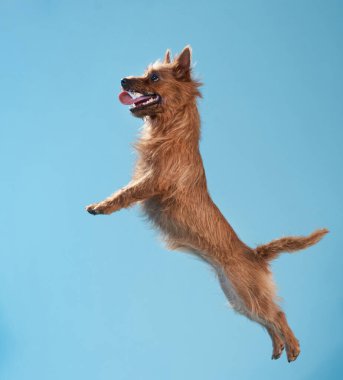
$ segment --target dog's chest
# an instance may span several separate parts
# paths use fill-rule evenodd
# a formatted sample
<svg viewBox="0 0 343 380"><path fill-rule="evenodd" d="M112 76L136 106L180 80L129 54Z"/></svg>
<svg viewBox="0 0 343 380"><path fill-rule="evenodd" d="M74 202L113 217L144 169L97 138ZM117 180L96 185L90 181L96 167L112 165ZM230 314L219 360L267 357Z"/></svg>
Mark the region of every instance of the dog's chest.
<svg viewBox="0 0 343 380"><path fill-rule="evenodd" d="M174 216L177 211L174 206L172 211L168 201L164 201L159 197L154 197L149 199L142 202L142 207L143 211L156 228L158 228L164 234L168 236L179 235L182 228Z"/></svg>

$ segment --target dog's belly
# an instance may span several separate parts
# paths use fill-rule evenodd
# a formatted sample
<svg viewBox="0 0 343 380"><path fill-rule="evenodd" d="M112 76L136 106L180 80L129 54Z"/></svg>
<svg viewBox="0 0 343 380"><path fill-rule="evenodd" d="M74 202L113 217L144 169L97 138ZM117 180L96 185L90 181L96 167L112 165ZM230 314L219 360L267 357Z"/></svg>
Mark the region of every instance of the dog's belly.
<svg viewBox="0 0 343 380"><path fill-rule="evenodd" d="M182 223L177 217L178 213L182 213L182 210L177 208L174 202L172 210L169 206L168 202L164 202L160 199L155 197L142 202L143 211L156 228L160 231L169 249L185 251L195 254L199 256L204 256L200 253L201 249L195 238L194 234L186 223Z"/></svg>
<svg viewBox="0 0 343 380"><path fill-rule="evenodd" d="M193 254L207 263L213 268L217 275L222 289L232 307L238 312L248 315L245 305L240 296L239 296L228 275L220 265L216 264L212 257L199 245L196 238L192 236L189 229L175 218L171 212L168 212L168 207L157 199L153 198L142 203L143 210L153 224L162 234L166 242L169 249L182 251ZM177 211L174 207L173 212Z"/></svg>
<svg viewBox="0 0 343 380"><path fill-rule="evenodd" d="M238 294L235 288L230 280L228 276L222 268L218 266L214 266L214 270L215 269L222 289L226 297L233 309L237 311L237 312L245 315L248 316L248 313L245 305L242 299Z"/></svg>

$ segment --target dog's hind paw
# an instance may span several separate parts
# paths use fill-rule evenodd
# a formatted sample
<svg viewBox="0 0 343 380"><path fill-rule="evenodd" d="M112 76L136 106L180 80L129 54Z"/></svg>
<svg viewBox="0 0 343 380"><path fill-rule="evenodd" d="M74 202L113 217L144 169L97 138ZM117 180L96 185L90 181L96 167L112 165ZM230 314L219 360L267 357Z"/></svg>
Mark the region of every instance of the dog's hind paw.
<svg viewBox="0 0 343 380"><path fill-rule="evenodd" d="M273 352L271 359L274 360L276 360L280 358L284 349L284 344L281 344L276 347L274 347Z"/></svg>
<svg viewBox="0 0 343 380"><path fill-rule="evenodd" d="M297 345L293 347L286 347L287 354L287 358L289 363L296 360L299 354L300 354L300 350L299 345Z"/></svg>

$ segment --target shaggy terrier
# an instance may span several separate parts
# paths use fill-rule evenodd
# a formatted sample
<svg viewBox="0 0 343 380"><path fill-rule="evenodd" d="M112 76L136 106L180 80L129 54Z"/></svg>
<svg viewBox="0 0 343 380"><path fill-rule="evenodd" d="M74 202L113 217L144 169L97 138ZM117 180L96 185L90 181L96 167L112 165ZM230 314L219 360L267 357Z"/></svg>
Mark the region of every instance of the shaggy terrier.
<svg viewBox="0 0 343 380"><path fill-rule="evenodd" d="M252 248L243 243L212 200L208 192L204 168L199 150L200 122L196 98L201 96L199 89L200 83L192 78L191 67L191 48L188 46L172 61L168 49L162 62L158 61L148 67L141 77L127 77L120 80L123 90L118 97L122 104L129 105L132 115L145 119L142 133L136 145L138 156L132 180L129 184L101 202L90 205L85 209L93 215L109 214L139 202L144 212L155 226L160 230L169 248L176 250L183 250L193 253L211 265L217 273L222 289L235 310L262 325L268 331L273 343L272 359L278 359L285 347L289 362L294 361L300 353L299 343L288 324L284 313L276 301L276 294L269 263L283 252L292 252L306 248L318 242L329 230L320 229L305 237L286 237L275 240L267 244Z"/></svg>

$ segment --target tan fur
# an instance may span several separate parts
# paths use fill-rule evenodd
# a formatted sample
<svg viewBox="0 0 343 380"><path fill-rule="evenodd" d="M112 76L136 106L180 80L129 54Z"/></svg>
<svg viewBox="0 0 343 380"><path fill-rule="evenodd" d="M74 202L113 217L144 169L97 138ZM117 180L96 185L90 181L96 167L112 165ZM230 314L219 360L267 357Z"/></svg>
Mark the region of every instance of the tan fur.
<svg viewBox="0 0 343 380"><path fill-rule="evenodd" d="M266 328L273 342L273 359L279 358L285 345L289 362L295 360L300 351L298 342L287 323L285 315L277 304L275 290L268 262L284 251L292 252L317 243L327 230L319 230L306 237L293 237L283 238L253 249L242 242L212 200L208 192L204 168L199 150L200 122L196 101L200 94L198 89L200 83L191 78L191 52L190 47L186 47L172 62L169 51L167 51L163 62L158 62L150 66L142 77L129 77L127 87L138 92L159 94L162 100L160 104L133 112L135 116L142 117L145 121L141 136L136 145L138 157L132 181L125 187L103 201L86 207L91 214L109 214L139 202L152 223L160 230L169 248L188 251L199 256L216 270L221 286L229 301L235 309ZM152 72L158 73L160 79L154 84L150 78Z"/></svg>

